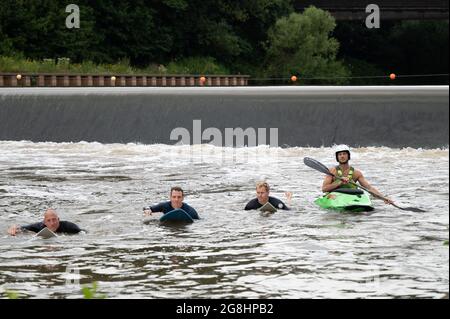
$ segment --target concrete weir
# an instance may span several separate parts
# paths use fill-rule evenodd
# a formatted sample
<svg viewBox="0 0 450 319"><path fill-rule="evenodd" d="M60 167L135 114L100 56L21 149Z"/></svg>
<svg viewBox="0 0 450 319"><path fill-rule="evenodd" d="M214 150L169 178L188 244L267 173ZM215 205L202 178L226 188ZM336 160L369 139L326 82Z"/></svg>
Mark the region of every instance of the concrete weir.
<svg viewBox="0 0 450 319"><path fill-rule="evenodd" d="M265 144L284 147L303 146L317 147L343 143L353 146L417 147L428 148L449 147L449 86L437 86L399 87L395 86L373 87L293 87L170 88L0 88L0 140L21 140L61 142L95 141L105 143L124 143L133 142L146 144L207 143L226 146L251 146Z"/></svg>

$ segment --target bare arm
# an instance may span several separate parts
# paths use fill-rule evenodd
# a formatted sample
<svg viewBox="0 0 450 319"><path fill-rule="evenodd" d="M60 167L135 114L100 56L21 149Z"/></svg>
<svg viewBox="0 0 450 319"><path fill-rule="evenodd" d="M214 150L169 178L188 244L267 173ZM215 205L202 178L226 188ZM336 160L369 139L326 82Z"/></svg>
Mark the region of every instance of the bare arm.
<svg viewBox="0 0 450 319"><path fill-rule="evenodd" d="M163 211L162 204L158 204L160 205L152 206L153 207L148 206L143 208L144 212L144 216L150 216L154 213L163 213Z"/></svg>
<svg viewBox="0 0 450 319"><path fill-rule="evenodd" d="M346 184L346 180L348 183L348 179L347 178L343 178L343 180L335 180L333 183L333 177L328 175L326 175L323 182L322 189L323 192L330 192L338 188L344 184ZM336 169L331 167L330 172L335 175L336 173Z"/></svg>
<svg viewBox="0 0 450 319"><path fill-rule="evenodd" d="M361 185L362 186L366 188L371 192L377 195L383 199L387 204L392 204L394 203L391 199L387 198L376 189L375 187L371 186L369 182L368 182L360 171L357 171L355 175L356 179Z"/></svg>

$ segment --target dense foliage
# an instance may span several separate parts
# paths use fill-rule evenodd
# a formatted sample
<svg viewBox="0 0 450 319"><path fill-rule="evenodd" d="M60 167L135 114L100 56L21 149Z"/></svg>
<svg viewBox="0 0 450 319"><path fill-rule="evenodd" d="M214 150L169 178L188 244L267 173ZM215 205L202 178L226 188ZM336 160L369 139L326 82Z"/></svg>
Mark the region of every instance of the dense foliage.
<svg viewBox="0 0 450 319"><path fill-rule="evenodd" d="M67 58L74 64L82 63L81 70L98 65L120 64L130 69L169 71L180 73L241 73L263 78L274 77L286 77L290 74L320 78L334 78L351 76L384 75L391 73L411 74L448 73L448 21L400 21L383 23L381 29L367 29L362 21L351 22L337 21L321 10L310 9L303 13L294 13L293 0L218 0L214 1L194 0L100 0L96 1L84 0L2 0L0 8L0 56L9 57L11 63L26 65L25 60L47 61L51 59L56 63L61 58ZM65 24L68 14L65 10L70 3L75 3L80 7L81 27L77 29L68 29ZM410 81L444 82L448 84L448 76L441 78L414 78ZM329 79L316 81L320 83L342 83L346 81ZM0 71L11 71L4 59Z"/></svg>

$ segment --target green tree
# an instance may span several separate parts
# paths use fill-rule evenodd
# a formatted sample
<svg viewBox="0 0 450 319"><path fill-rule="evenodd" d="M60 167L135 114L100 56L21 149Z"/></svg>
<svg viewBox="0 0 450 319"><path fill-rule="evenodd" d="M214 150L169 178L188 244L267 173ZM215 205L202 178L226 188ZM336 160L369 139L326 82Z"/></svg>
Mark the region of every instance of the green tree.
<svg viewBox="0 0 450 319"><path fill-rule="evenodd" d="M96 50L99 61L95 62L111 63L125 59L129 59L133 65L137 65L142 66L150 63L164 60L169 54L173 48L173 28L168 20L166 23L163 16L159 16L157 8L153 7L144 0L126 1L101 0L99 1L89 1L95 15L95 32L101 35L101 40Z"/></svg>
<svg viewBox="0 0 450 319"><path fill-rule="evenodd" d="M179 5L175 7L160 6L157 12L164 17L165 24L173 26L174 47L170 54L170 59L176 59L201 56L214 58L219 62L226 65L232 71L241 71L235 66L244 64L257 65L261 64L265 54L263 44L267 37L267 29L274 24L277 19L293 11L292 0L245 0L239 1L229 0L206 1L202 0L192 0L187 2L187 6Z"/></svg>
<svg viewBox="0 0 450 319"><path fill-rule="evenodd" d="M81 29L67 29L65 25L65 21L68 14L64 10L70 2L61 0L26 1L8 0L3 0L0 9L0 54L9 55L23 53L27 58L40 59L49 58L66 57L76 60L89 59L93 57L94 48L97 46L98 40L97 34L93 31L94 19L92 10L87 6L80 5L80 9L83 13L81 16Z"/></svg>
<svg viewBox="0 0 450 319"><path fill-rule="evenodd" d="M0 9L0 55L15 55L22 52L25 58L37 59L66 57L75 62L91 60L97 63L113 63L127 58L133 66L145 66L151 64L165 64L185 58L211 57L232 70L236 64L247 64L260 65L264 55L262 43L266 40L268 28L280 17L292 11L292 0L244 0L240 1L228 0L207 1L201 0L126 0L122 1L108 0L79 0L75 3L80 7L81 29L66 29L65 20L68 15L65 11L66 6L74 1L67 0L41 0L37 1L17 0L3 0Z"/></svg>
<svg viewBox="0 0 450 319"><path fill-rule="evenodd" d="M387 59L390 63L392 69L399 74L408 74L412 75L448 73L449 40L449 30L448 21L403 21L394 27L388 40L389 46L383 50ZM448 76L445 78L423 78L419 80L423 84L432 84L447 80L448 85ZM417 81L417 79L410 79L410 82L406 84L411 84Z"/></svg>
<svg viewBox="0 0 450 319"><path fill-rule="evenodd" d="M401 75L414 75L438 73L443 74L448 73L448 54L449 50L448 39L448 21L404 21L386 20L380 29L368 29L358 21L340 21L333 34L341 44L340 55L349 65L353 76L386 76L385 79L369 79L357 80L364 84L387 84L391 83L400 84L448 84L448 77L422 77L400 78L393 82L387 78L391 72Z"/></svg>
<svg viewBox="0 0 450 319"><path fill-rule="evenodd" d="M328 13L320 9L313 7L309 7L301 14L293 13L287 17L282 18L277 21L274 27L269 30L266 61L267 65L267 74L271 77L288 77L294 74L300 75L300 80L302 77L309 78L325 78L320 80L312 80L306 82L310 83L318 83L341 84L346 83L346 79L341 77L349 76L349 72L341 61L337 61L337 54L339 49L339 45L338 41L330 36L336 25L333 17Z"/></svg>

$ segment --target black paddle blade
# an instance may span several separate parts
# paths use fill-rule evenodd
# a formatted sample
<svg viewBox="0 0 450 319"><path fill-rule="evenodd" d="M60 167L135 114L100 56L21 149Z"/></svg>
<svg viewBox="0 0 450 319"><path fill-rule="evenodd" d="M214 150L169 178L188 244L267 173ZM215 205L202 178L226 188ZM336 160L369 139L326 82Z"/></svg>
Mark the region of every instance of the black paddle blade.
<svg viewBox="0 0 450 319"><path fill-rule="evenodd" d="M325 165L319 162L318 161L308 157L305 157L304 160L304 164L309 167L328 175L333 176L334 176Z"/></svg>

